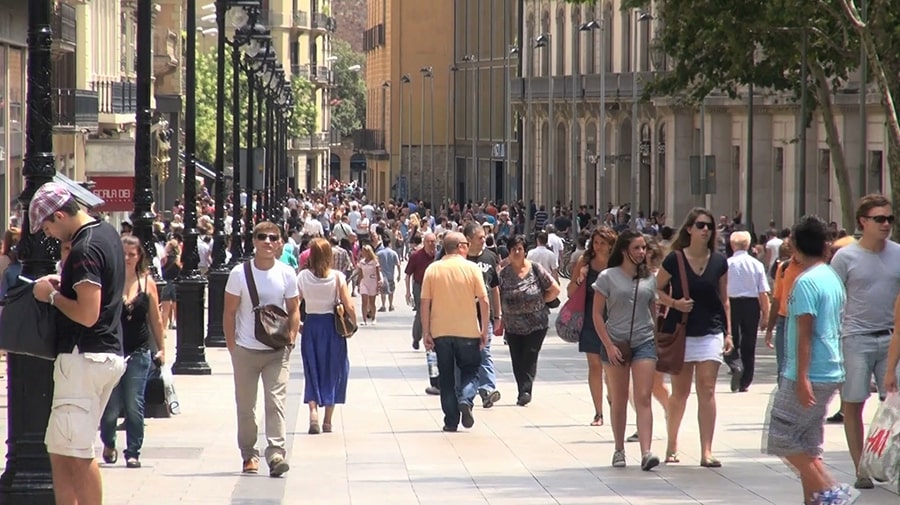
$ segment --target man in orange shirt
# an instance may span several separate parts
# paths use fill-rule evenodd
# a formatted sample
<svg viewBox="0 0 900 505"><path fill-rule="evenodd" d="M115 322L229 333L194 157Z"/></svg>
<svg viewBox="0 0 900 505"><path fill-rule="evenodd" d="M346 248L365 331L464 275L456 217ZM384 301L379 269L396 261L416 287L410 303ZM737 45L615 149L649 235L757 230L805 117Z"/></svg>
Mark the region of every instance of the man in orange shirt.
<svg viewBox="0 0 900 505"><path fill-rule="evenodd" d="M490 312L483 274L479 267L466 259L469 244L465 236L457 232L449 232L443 240L443 258L427 267L422 284L420 312L425 349L436 351L438 364L441 403L444 414L443 432L456 432L460 421L465 428L471 428L474 424L472 410L474 398L477 392L477 376L481 361L481 351L488 343L489 316ZM455 369L459 369L459 383L456 378ZM477 300L479 313L473 300ZM460 393L458 400L457 389Z"/></svg>
<svg viewBox="0 0 900 505"><path fill-rule="evenodd" d="M779 384L783 372L785 347L785 321L787 314L787 304L790 293L796 278L804 271L792 257L780 264L776 271L772 300L772 310L770 310L768 321L765 321L765 343L770 349L774 348L776 352L777 372L777 377ZM790 247L789 238L785 238L785 243ZM773 341L773 328L774 330L774 344Z"/></svg>

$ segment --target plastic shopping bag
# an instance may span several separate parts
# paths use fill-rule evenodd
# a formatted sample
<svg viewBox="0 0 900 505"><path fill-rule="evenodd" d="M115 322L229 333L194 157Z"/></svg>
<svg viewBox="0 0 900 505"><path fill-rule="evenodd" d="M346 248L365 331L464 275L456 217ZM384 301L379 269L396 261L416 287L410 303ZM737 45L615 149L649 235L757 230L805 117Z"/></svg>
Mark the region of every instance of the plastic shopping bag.
<svg viewBox="0 0 900 505"><path fill-rule="evenodd" d="M890 393L881 405L871 425L865 441L860 461L860 470L879 482L888 482L895 481L900 475L900 430L900 393Z"/></svg>

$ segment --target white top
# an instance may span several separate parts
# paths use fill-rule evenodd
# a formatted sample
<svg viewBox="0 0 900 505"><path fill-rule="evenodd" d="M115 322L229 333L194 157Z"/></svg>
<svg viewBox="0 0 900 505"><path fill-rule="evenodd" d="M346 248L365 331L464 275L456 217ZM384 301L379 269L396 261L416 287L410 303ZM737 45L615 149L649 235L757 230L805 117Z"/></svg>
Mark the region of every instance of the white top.
<svg viewBox="0 0 900 505"><path fill-rule="evenodd" d="M307 314L329 314L333 312L338 295L335 280L340 277L342 285L346 285L346 281L343 274L333 269L327 278L318 278L309 268L301 271L297 278L297 284L300 295L305 301Z"/></svg>
<svg viewBox="0 0 900 505"><path fill-rule="evenodd" d="M240 302L236 315L235 336L236 344L246 349L259 350L272 350L267 346L255 339L255 319L250 295L245 276L243 262L234 267L230 272L225 289L227 293L240 297ZM252 272L257 289L260 305L276 305L286 309L285 299L297 297L298 291L293 268L279 261L275 261L273 267L266 270L261 270L252 265Z"/></svg>
<svg viewBox="0 0 900 505"><path fill-rule="evenodd" d="M548 272L553 272L559 269L559 261L558 254L548 249L544 246L538 246L527 253L527 258L528 260L539 264L545 268Z"/></svg>
<svg viewBox="0 0 900 505"><path fill-rule="evenodd" d="M758 298L759 294L769 291L766 272L763 263L748 254L746 250L737 250L732 257L728 258L727 285L728 297L733 298Z"/></svg>
<svg viewBox="0 0 900 505"><path fill-rule="evenodd" d="M766 242L765 246L766 252L767 250L769 260L766 266L768 271L770 270L779 256L779 252L780 248L783 243L783 239L775 237Z"/></svg>
<svg viewBox="0 0 900 505"><path fill-rule="evenodd" d="M561 254L565 246L564 242L558 235L554 233L550 233L548 236L548 245L551 250L557 254Z"/></svg>
<svg viewBox="0 0 900 505"><path fill-rule="evenodd" d="M355 233L358 232L358 224L361 217L361 213L354 209L349 212L348 215L349 224L351 228Z"/></svg>

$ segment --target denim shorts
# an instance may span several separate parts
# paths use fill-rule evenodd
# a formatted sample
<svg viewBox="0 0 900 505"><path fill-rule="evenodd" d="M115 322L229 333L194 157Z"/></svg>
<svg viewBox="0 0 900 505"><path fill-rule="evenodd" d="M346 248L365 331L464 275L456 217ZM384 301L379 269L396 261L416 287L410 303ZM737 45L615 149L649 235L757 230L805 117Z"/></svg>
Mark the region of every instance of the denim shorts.
<svg viewBox="0 0 900 505"><path fill-rule="evenodd" d="M647 360L657 361L657 351L654 339L649 339L644 342L632 347L632 361ZM600 346L600 356L603 363L609 364L610 362L605 346Z"/></svg>
<svg viewBox="0 0 900 505"><path fill-rule="evenodd" d="M842 387L841 394L842 400L851 403L864 403L870 395L870 385L873 375L881 398L885 397L887 393L884 389L883 380L886 371L888 350L892 335L856 334L842 337L841 343L846 377Z"/></svg>

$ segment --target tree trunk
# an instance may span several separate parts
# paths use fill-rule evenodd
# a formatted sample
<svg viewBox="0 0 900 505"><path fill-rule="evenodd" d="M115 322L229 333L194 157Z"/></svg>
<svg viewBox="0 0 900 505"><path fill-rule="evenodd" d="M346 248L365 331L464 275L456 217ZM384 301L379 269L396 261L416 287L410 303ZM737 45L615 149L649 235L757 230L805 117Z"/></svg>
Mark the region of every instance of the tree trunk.
<svg viewBox="0 0 900 505"><path fill-rule="evenodd" d="M891 91L891 86L877 50L873 36L866 23L862 21L857 8L853 0L841 0L841 4L851 23L858 32L864 45L871 71L875 78L880 92L888 126L889 139L888 148L888 160L891 188L891 197L894 215L900 215L900 125ZM896 241L900 241L900 226L894 226L892 238Z"/></svg>
<svg viewBox="0 0 900 505"><path fill-rule="evenodd" d="M855 203L852 198L851 179L848 171L844 152L837 126L835 122L835 116L833 108L831 87L824 70L817 61L811 61L810 68L815 84L815 89L822 114L826 137L826 143L829 147L834 172L837 183L841 205L841 216L842 226L852 232L856 229L855 220Z"/></svg>

